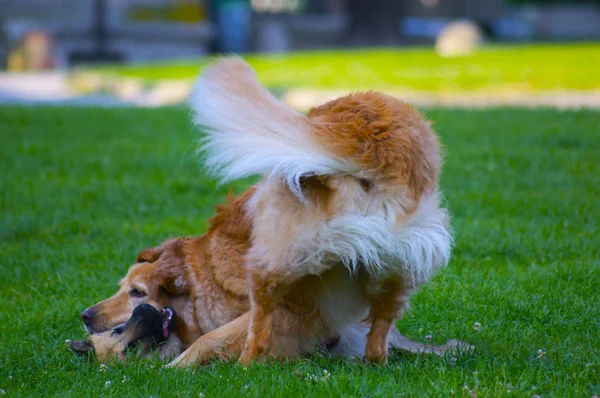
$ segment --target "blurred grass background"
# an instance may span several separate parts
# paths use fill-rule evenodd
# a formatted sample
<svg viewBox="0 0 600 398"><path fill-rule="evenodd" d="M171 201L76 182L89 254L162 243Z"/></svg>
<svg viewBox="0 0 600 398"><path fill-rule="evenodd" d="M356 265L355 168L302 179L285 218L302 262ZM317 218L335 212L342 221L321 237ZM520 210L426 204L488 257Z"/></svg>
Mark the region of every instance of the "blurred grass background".
<svg viewBox="0 0 600 398"><path fill-rule="evenodd" d="M260 81L270 89L302 88L347 90L383 89L390 90L411 90L437 92L487 91L491 92L508 91L600 90L600 74L598 70L600 63L600 44L596 43L570 44L496 45L486 46L472 56L446 58L438 56L433 49L424 48L404 49L378 49L299 52L277 55L244 56L256 70ZM210 62L210 58L180 62L157 63L98 68L91 71L122 77L137 78L150 83L166 79L191 80L196 77L201 67Z"/></svg>

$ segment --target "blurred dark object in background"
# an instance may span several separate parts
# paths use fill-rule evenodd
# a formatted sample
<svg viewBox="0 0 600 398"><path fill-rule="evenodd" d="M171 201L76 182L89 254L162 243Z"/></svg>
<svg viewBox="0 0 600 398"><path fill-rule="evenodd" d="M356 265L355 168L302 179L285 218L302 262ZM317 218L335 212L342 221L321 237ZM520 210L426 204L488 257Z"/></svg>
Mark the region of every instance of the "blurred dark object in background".
<svg viewBox="0 0 600 398"><path fill-rule="evenodd" d="M349 19L348 24L348 37L351 44L362 45L375 45L396 44L400 34L398 27L408 2L404 1L374 0L348 0L347 11Z"/></svg>
<svg viewBox="0 0 600 398"><path fill-rule="evenodd" d="M83 51L79 50L73 51L68 55L70 65L98 63L115 63L123 61L124 56L120 51L109 50L109 38L107 26L107 4L106 0L93 0L93 24L91 30L91 36L93 39L93 49L90 51Z"/></svg>
<svg viewBox="0 0 600 398"><path fill-rule="evenodd" d="M8 57L9 45L9 38L7 33L5 30L5 25L0 15L0 70L7 68Z"/></svg>

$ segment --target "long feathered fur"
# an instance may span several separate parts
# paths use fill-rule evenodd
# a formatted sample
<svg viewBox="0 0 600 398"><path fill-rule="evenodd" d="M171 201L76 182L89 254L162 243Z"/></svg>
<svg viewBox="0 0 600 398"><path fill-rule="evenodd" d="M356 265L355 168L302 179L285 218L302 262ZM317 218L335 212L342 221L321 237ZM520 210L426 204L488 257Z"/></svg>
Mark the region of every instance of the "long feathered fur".
<svg viewBox="0 0 600 398"><path fill-rule="evenodd" d="M411 284L417 286L423 283L436 271L439 266L447 264L449 260L453 241L446 210L438 207L437 196L432 195L425 198L415 213L410 216L405 223L399 226L392 224L383 215L361 215L353 214L339 216L322 225L315 237L318 244L302 262L308 265L322 263L324 258L330 253L336 253L349 270L354 273L362 266L372 274L389 274L400 270Z"/></svg>
<svg viewBox="0 0 600 398"><path fill-rule="evenodd" d="M355 170L350 163L337 157L312 141L309 134L312 125L306 117L281 103L258 82L252 69L242 60L236 57L231 57L208 67L200 76L194 88L190 101L195 123L206 133L206 137L200 141L200 150L206 157L206 167L223 181L227 181L258 174L283 176L295 193L301 196L299 184L300 177L313 174L328 174L338 172L351 172Z"/></svg>

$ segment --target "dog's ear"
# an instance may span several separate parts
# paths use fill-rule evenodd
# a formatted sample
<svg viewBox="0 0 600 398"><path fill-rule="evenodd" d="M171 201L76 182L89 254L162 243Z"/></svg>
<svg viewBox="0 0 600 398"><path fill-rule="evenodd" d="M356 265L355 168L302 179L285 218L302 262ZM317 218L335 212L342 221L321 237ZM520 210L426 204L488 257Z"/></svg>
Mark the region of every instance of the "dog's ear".
<svg viewBox="0 0 600 398"><path fill-rule="evenodd" d="M70 349L78 355L83 356L90 354L94 352L94 348L92 344L87 340L79 340L77 341L72 341L70 344Z"/></svg>
<svg viewBox="0 0 600 398"><path fill-rule="evenodd" d="M172 275L163 279L160 284L161 289L167 293L167 294L175 296L182 295L188 292L188 285L184 275Z"/></svg>
<svg viewBox="0 0 600 398"><path fill-rule="evenodd" d="M160 265L158 266L156 278L162 290L171 295L181 295L187 293L189 288L187 281L187 277L184 264L186 255L185 250L185 245L189 238L178 238L166 242L160 247L163 251Z"/></svg>
<svg viewBox="0 0 600 398"><path fill-rule="evenodd" d="M138 263L146 262L150 262L151 263L157 261L160 256L161 252L160 248L146 248L139 252L137 256L136 261Z"/></svg>

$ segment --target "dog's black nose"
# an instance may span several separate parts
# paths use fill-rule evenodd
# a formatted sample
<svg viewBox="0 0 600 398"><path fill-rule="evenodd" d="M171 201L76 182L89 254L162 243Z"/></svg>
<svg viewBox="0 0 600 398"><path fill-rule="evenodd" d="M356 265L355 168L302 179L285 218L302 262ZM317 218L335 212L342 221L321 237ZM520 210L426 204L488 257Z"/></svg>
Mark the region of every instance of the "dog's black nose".
<svg viewBox="0 0 600 398"><path fill-rule="evenodd" d="M81 313L81 317L83 321L86 325L90 323L94 317L95 317L96 313L93 309L89 308L87 309Z"/></svg>

